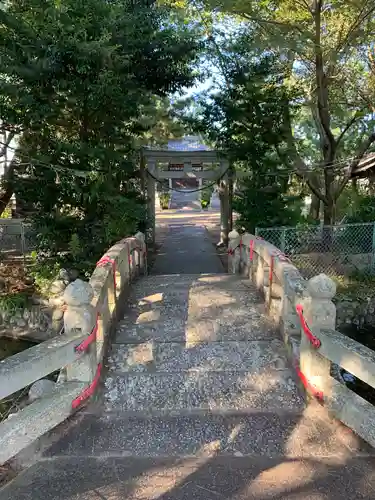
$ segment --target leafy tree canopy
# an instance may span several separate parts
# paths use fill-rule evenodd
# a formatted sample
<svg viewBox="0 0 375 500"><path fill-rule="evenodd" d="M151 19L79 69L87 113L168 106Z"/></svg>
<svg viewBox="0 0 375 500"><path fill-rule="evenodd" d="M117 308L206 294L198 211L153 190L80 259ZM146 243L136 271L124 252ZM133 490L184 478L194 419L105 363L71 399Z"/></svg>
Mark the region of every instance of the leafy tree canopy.
<svg viewBox="0 0 375 500"><path fill-rule="evenodd" d="M194 66L201 49L201 33L192 25L187 25L178 13L169 8L124 0L67 0L63 2L51 0L14 0L0 10L0 56L2 63L0 78L0 129L18 137L18 146L6 178L5 195L14 190L38 228L39 249L77 261L83 258L91 262L115 240L133 231L144 217L144 202L139 176L139 147L152 129L156 130L164 118L164 136L169 128L165 116L167 95L193 83L196 77Z"/></svg>

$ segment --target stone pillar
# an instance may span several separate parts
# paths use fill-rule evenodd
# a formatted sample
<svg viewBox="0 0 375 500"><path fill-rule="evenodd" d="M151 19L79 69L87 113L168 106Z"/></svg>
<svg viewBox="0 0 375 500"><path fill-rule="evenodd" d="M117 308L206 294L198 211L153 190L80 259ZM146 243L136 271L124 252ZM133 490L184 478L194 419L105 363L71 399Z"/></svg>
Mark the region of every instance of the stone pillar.
<svg viewBox="0 0 375 500"><path fill-rule="evenodd" d="M228 242L229 224L229 215L228 211L229 207L229 199L228 182L226 178L223 178L219 184L220 211L220 227L221 225L220 234L220 240L219 244L224 244L225 246Z"/></svg>
<svg viewBox="0 0 375 500"><path fill-rule="evenodd" d="M230 232L228 236L229 240L228 244L228 248L231 252L228 257L228 271L232 273L232 274L236 274L240 273L240 265L241 257L239 248L236 248L239 244L241 238L238 232L234 230Z"/></svg>
<svg viewBox="0 0 375 500"><path fill-rule="evenodd" d="M188 173L192 172L192 162L189 160L185 160L184 163L184 173Z"/></svg>
<svg viewBox="0 0 375 500"><path fill-rule="evenodd" d="M307 288L308 295L301 302L304 317L313 334L319 338L319 332L323 329L335 329L336 317L336 308L332 301L336 291L336 285L329 277L323 274L314 277L308 281ZM300 367L301 371L306 377L309 382L324 392L328 392L330 389L329 383L331 362L319 354L319 350L313 347L302 328L301 333L300 362Z"/></svg>
<svg viewBox="0 0 375 500"><path fill-rule="evenodd" d="M141 242L142 249L141 250L138 254L138 259L139 259L138 263L140 272L144 274L147 274L147 257L146 250L145 237L143 233L142 232L138 232L137 234L136 232L135 238L140 242Z"/></svg>
<svg viewBox="0 0 375 500"><path fill-rule="evenodd" d="M150 174L147 175L147 188L148 210L148 217L147 238L147 242L150 246L154 247L155 243L155 184L156 182L153 176L156 177L156 165L155 161L149 160L147 162L147 169Z"/></svg>
<svg viewBox="0 0 375 500"><path fill-rule="evenodd" d="M232 165L229 169L228 174L228 221L229 232L233 230L233 202L234 180L234 174L235 174L233 166Z"/></svg>
<svg viewBox="0 0 375 500"><path fill-rule="evenodd" d="M97 317L95 309L91 304L94 295L94 291L90 284L78 279L68 285L64 292L63 296L66 306L66 311L64 315L64 334L68 335L73 331L81 330L83 337L90 335L96 325ZM96 341L93 341L77 361L65 368L65 376L68 381L77 380L89 383L93 380L97 368L96 351Z"/></svg>

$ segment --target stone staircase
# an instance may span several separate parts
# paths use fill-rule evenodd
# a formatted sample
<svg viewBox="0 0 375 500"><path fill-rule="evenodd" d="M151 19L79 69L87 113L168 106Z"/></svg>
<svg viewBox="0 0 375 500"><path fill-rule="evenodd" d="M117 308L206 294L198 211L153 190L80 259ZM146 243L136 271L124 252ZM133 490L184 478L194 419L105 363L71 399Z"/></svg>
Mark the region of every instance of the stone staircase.
<svg viewBox="0 0 375 500"><path fill-rule="evenodd" d="M134 285L125 317L120 323L108 359L104 387L98 402L87 412L82 414L80 423L48 450L47 456L93 455L97 457L111 456L137 458L195 457L202 453L209 456L220 454L235 456L287 456L300 457L313 454L322 444L316 424L316 415L306 414L304 402L296 386L293 372L289 367L284 346L264 314L264 305L250 283L229 275L216 274L212 275L163 275L144 278Z"/></svg>
<svg viewBox="0 0 375 500"><path fill-rule="evenodd" d="M195 190L189 189L185 191L184 190L174 191L176 190L171 191L171 195L170 208L173 209L188 209L201 210L201 205L199 197L200 193Z"/></svg>
<svg viewBox="0 0 375 500"><path fill-rule="evenodd" d="M220 272L221 264L217 256L212 254L212 244L202 228L171 228L154 266L155 275L142 278L132 285L127 310L114 335L104 373L104 382L96 400L72 418L70 424L56 430L32 456L33 465L0 492L0 500L123 500L288 500L360 498L373 498L374 470L375 462L365 449L356 449L357 441L331 421L322 407L313 403L305 404L297 386L294 369L290 367L284 345L267 317L263 301L250 281ZM193 274L191 270L202 267L212 270L212 274ZM166 274L182 268L191 274ZM201 239L198 247L194 235Z"/></svg>

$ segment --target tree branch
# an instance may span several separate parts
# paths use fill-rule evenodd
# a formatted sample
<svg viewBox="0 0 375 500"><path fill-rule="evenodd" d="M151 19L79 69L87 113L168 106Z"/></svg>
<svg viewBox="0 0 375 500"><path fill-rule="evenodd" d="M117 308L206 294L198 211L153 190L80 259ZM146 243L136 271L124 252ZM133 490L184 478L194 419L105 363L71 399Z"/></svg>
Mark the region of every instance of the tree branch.
<svg viewBox="0 0 375 500"><path fill-rule="evenodd" d="M321 33L322 29L321 24L321 18L322 0L315 0L315 7L314 17L315 25L315 65L317 92L317 99L319 118L320 122L325 134L325 138L323 148L323 155L325 159L331 162L334 157L336 146L336 142L331 129L329 106L328 101L328 89L327 76L325 72L323 54L321 43Z"/></svg>
<svg viewBox="0 0 375 500"><path fill-rule="evenodd" d="M359 118L358 116L354 115L352 119L348 121L348 122L336 140L336 147L338 147L344 136L350 128Z"/></svg>
<svg viewBox="0 0 375 500"><path fill-rule="evenodd" d="M362 7L358 15L349 28L345 37L342 41L341 39L335 49L336 54L343 50L350 42L352 37L355 32L364 21L372 15L375 11L375 7L369 7L366 12L366 8L370 5L367 0Z"/></svg>
<svg viewBox="0 0 375 500"><path fill-rule="evenodd" d="M349 166L347 171L344 176L335 193L335 199L337 200L341 194L352 175L355 169L369 148L375 141L375 131L365 140L362 143L359 147L355 156L353 160Z"/></svg>
<svg viewBox="0 0 375 500"><path fill-rule="evenodd" d="M0 144L3 146L0 151L0 157L5 156L7 150L10 143L13 139L15 136L15 132L10 132L5 142L0 141Z"/></svg>
<svg viewBox="0 0 375 500"><path fill-rule="evenodd" d="M324 194L320 191L319 186L316 185L313 173L309 169L299 154L296 147L295 140L292 133L291 121L290 116L289 107L285 105L284 114L284 121L283 125L284 137L286 141L289 153L293 159L293 164L295 168L297 176L306 182L311 191L324 203L326 203L326 198ZM279 150L276 151L283 162Z"/></svg>

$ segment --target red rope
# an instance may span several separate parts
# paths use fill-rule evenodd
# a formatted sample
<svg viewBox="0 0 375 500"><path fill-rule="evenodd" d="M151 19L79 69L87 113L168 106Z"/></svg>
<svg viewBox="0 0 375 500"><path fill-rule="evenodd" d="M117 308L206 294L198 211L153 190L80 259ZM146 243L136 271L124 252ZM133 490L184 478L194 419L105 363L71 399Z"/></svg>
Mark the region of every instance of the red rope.
<svg viewBox="0 0 375 500"><path fill-rule="evenodd" d="M96 322L91 332L85 339L82 343L77 346L76 345L75 351L78 352L82 352L86 351L90 344L96 340L97 333L98 329L98 314L97 312Z"/></svg>
<svg viewBox="0 0 375 500"><path fill-rule="evenodd" d="M131 249L129 247L128 252L128 257L129 271L130 273L131 261L131 253L134 251L139 250L137 251L142 252L142 247L138 246ZM144 257L146 257L146 249L144 249L143 252Z"/></svg>
<svg viewBox="0 0 375 500"><path fill-rule="evenodd" d="M72 401L72 408L75 409L80 406L81 403L93 395L98 384L100 379L102 367L102 363L98 363L96 373L94 378L90 385L86 388L83 391L79 396Z"/></svg>
<svg viewBox="0 0 375 500"><path fill-rule="evenodd" d="M290 260L284 253L277 249L274 253L276 257L277 256L278 257L280 261L290 261Z"/></svg>
<svg viewBox="0 0 375 500"><path fill-rule="evenodd" d="M269 287L271 288L272 283L273 279L274 260L274 256L272 255L271 255L271 259L269 271Z"/></svg>
<svg viewBox="0 0 375 500"><path fill-rule="evenodd" d="M251 262L253 260L254 246L254 240L251 240L250 243L250 248L249 246L250 251L249 256Z"/></svg>
<svg viewBox="0 0 375 500"><path fill-rule="evenodd" d="M324 401L324 396L323 391L322 391L318 389L312 384L308 381L306 377L301 371L299 367L296 367L297 374L301 381L307 391L311 392L311 393L314 397L320 401Z"/></svg>
<svg viewBox="0 0 375 500"><path fill-rule="evenodd" d="M319 348L321 345L321 341L315 336L313 334L308 326L303 314L303 307L300 303L296 305L296 310L300 320L302 328L306 336L307 337L314 348Z"/></svg>
<svg viewBox="0 0 375 500"><path fill-rule="evenodd" d="M104 255L97 263L97 267L103 267L108 264L110 264L112 265L112 269L114 281L114 286L115 292L117 288L116 277L116 263L115 259L108 256L109 255Z"/></svg>

